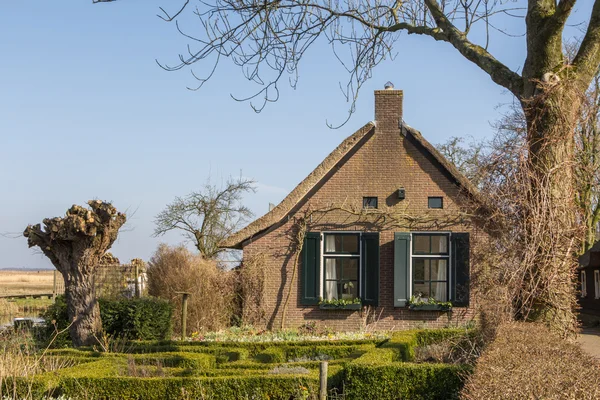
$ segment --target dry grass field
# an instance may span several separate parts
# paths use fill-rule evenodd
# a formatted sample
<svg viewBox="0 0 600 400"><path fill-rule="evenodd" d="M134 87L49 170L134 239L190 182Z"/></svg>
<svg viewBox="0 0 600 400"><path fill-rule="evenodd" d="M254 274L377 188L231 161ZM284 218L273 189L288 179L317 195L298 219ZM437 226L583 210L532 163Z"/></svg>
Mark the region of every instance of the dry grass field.
<svg viewBox="0 0 600 400"><path fill-rule="evenodd" d="M11 295L46 293L52 293L53 289L53 282L54 276L52 270L32 271L6 270L0 270L0 296ZM59 274L58 278L62 283L62 278Z"/></svg>

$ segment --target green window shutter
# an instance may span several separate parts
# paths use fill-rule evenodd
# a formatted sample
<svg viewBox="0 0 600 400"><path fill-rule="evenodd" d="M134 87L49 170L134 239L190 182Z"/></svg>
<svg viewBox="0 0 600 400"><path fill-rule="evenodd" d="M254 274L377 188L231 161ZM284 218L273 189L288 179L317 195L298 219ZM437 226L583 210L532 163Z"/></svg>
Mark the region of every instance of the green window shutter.
<svg viewBox="0 0 600 400"><path fill-rule="evenodd" d="M469 233L452 233L452 262L451 267L452 275L451 300L454 306L461 307L467 307L469 304L470 291L469 287L470 283L470 237Z"/></svg>
<svg viewBox="0 0 600 400"><path fill-rule="evenodd" d="M409 271L410 249L410 242L411 238L410 233L404 232L396 232L394 235L394 307L404 307L407 305L410 281Z"/></svg>
<svg viewBox="0 0 600 400"><path fill-rule="evenodd" d="M379 233L370 233L363 233L361 237L362 243L362 258L361 271L362 281L360 285L361 291L362 305L378 306L379 292L380 259L379 254Z"/></svg>
<svg viewBox="0 0 600 400"><path fill-rule="evenodd" d="M309 232L305 235L302 253L302 266L301 299L300 303L303 305L314 305L319 303L319 282L320 260L320 245L321 235L317 232Z"/></svg>

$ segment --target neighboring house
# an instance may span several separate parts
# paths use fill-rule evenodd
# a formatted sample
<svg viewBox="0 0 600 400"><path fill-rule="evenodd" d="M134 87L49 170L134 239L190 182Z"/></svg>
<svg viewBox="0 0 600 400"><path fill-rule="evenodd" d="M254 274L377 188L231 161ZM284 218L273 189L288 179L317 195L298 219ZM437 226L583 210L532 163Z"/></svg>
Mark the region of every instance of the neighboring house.
<svg viewBox="0 0 600 400"><path fill-rule="evenodd" d="M375 121L368 123L346 139L303 181L278 206L222 242L222 247L244 250L244 260L263 254L268 272L263 296L268 327L296 327L307 321L319 321L335 329L352 330L376 321L378 329L397 329L421 326L440 326L466 322L473 318L473 309L469 308L470 244L479 230L470 217L475 212L478 194L474 186L417 131L402 122L402 90L387 89L375 91ZM453 312L413 310L420 307L408 307L412 296L453 303ZM363 308L352 304L330 310L328 303L352 302L356 298L361 299ZM300 254L296 241L305 231Z"/></svg>
<svg viewBox="0 0 600 400"><path fill-rule="evenodd" d="M582 313L600 316L600 240L579 258L579 301Z"/></svg>

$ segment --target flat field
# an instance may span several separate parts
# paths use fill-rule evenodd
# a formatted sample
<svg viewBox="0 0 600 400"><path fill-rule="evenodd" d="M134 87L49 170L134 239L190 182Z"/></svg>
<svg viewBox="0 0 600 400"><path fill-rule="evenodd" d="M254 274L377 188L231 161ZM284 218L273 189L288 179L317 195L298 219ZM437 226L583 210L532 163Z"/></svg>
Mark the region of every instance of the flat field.
<svg viewBox="0 0 600 400"><path fill-rule="evenodd" d="M29 271L17 270L0 270L0 296L10 295L35 294L52 293L53 287L54 271L52 270ZM59 274L58 279L62 284L62 278Z"/></svg>

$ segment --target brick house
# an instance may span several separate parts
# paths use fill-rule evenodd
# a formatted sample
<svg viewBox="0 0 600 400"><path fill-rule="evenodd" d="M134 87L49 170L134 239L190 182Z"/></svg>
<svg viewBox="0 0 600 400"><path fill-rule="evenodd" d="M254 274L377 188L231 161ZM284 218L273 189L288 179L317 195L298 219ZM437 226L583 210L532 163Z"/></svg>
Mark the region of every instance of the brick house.
<svg viewBox="0 0 600 400"><path fill-rule="evenodd" d="M403 91L388 88L375 91L375 121L368 123L346 139L277 206L224 241L222 247L244 250L244 260L263 254L267 270L264 299L267 327L296 327L308 321L315 321L338 330L355 330L367 323L376 323L378 329L403 329L420 326L436 327L465 323L474 317L469 301L470 243L479 229L470 216L479 196L474 186L416 130L402 122ZM419 306L414 298L435 299L438 305ZM453 305L450 313L440 303L449 302Z"/></svg>
<svg viewBox="0 0 600 400"><path fill-rule="evenodd" d="M579 257L579 296L579 304L581 307L581 313L591 315L600 316L600 241L598 241L585 253Z"/></svg>

